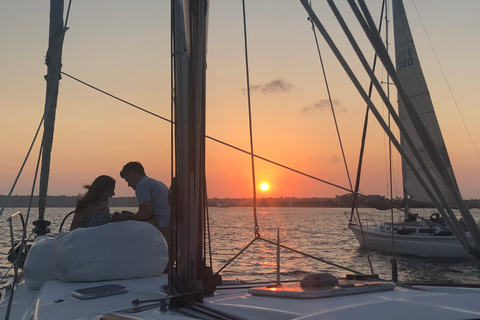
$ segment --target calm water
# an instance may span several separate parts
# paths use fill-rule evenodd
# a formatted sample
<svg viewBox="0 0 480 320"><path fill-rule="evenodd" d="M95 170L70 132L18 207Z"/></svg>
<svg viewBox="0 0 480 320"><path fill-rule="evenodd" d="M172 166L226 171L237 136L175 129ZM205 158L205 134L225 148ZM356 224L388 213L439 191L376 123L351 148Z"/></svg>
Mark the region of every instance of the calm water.
<svg viewBox="0 0 480 320"><path fill-rule="evenodd" d="M312 272L330 272L338 276L343 276L350 272L325 262L331 262L346 268L370 274L366 251L359 248L359 245L347 227L346 209L338 208L257 208L258 222L261 238L276 242L278 229L281 244L319 259L306 258L304 255L281 248L280 252L281 280L301 279L305 274ZM252 208L213 208L209 208L213 268L216 272L254 239L254 221ZM410 256L397 256L399 281L425 281L471 283L480 283L478 269L468 260L429 259ZM276 278L276 262L277 248L265 241L256 240L237 258L220 273L225 278L233 278L242 280L257 281ZM6 209L1 219L0 230L2 235L1 244L1 275L3 276L10 265L5 257L10 247L9 229L6 219L13 213L19 211L25 214L26 208ZM390 254L371 251L370 255L375 273L384 279L391 279ZM52 208L47 210L46 219L52 222L51 231L56 234L63 217L73 208ZM33 209L29 224L36 219L37 210ZM133 211L133 208L111 208L112 212L124 209ZM472 212L477 221L480 216L480 211ZM421 215L427 216L432 213L426 209ZM20 222L16 222L15 229L20 231ZM363 213L373 213L372 209L364 209ZM67 221L65 229L69 227L70 221ZM387 218L382 216L376 219Z"/></svg>

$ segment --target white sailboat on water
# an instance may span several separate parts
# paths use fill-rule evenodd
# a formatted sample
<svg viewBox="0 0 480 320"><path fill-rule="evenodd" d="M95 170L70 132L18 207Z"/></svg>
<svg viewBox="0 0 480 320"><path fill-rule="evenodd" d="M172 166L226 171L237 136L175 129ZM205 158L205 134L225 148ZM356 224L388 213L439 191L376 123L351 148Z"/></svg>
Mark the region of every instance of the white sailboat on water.
<svg viewBox="0 0 480 320"><path fill-rule="evenodd" d="M209 1L183 1L173 0L172 6L175 70L176 109L175 114L176 157L175 218L176 225L172 229L177 241L177 248L169 248L169 257L165 253L165 241L153 227L145 223L129 221L62 233L54 237L39 235L25 262L25 278L16 278L4 291L0 305L0 315L7 319L105 319L131 320L138 319L357 319L387 318L406 319L471 319L480 317L479 288L419 286L407 287L361 275L337 278L329 274L309 274L301 282L285 283L226 285L215 276L210 276L205 261L205 248L203 244L205 193L204 147L205 139L205 98L206 36ZM127 238L119 244L105 242L108 246L86 251L70 250L84 240L85 247L120 233ZM328 37L320 21L306 1L300 1L319 30ZM142 249L140 235L153 239L150 250ZM167 275L162 272L168 258L177 265ZM63 1L52 0L53 12L63 12ZM53 72L59 75L60 63L53 63ZM366 21L371 21L367 9L362 6ZM356 4L352 2L353 9L359 10Z"/></svg>
<svg viewBox="0 0 480 320"><path fill-rule="evenodd" d="M384 222L378 225L366 224L364 228L357 222L351 222L349 226L361 246L371 249L402 254L410 254L425 257L448 258L469 258L466 250L451 231L450 227L455 223L455 227L465 236L463 241L474 245L469 231L462 225L459 229L454 216L447 217L449 224L445 224L444 218L437 213L433 213L429 218L421 218L410 212L410 206L433 206L433 202L415 175L414 170L420 174L423 180L427 180L423 171L427 170L433 174L434 184L440 188L445 197L445 201L453 208L459 208L453 193L460 195L459 190L436 115L411 32L403 4L394 1L392 6L394 29L396 68L397 74L417 113L439 154L438 158L432 160L421 138L424 133L420 133L415 130L415 123L410 116L400 95L398 101L398 114L401 122L413 142L415 148L426 164L423 168L418 161L413 160L414 168L410 168L403 159L402 166L405 197L404 222ZM402 134L401 143L406 155L410 159L414 159L413 151ZM443 174L451 180L446 183L435 162L441 162L445 167Z"/></svg>

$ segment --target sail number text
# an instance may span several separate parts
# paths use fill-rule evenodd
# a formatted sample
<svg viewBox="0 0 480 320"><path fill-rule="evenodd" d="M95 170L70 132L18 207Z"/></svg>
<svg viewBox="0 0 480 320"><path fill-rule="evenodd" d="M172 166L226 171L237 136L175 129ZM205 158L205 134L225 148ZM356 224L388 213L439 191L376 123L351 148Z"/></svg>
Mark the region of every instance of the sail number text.
<svg viewBox="0 0 480 320"><path fill-rule="evenodd" d="M397 71L404 69L404 68L412 66L414 63L413 54L413 50L412 48L408 48L408 49L398 52L397 57Z"/></svg>

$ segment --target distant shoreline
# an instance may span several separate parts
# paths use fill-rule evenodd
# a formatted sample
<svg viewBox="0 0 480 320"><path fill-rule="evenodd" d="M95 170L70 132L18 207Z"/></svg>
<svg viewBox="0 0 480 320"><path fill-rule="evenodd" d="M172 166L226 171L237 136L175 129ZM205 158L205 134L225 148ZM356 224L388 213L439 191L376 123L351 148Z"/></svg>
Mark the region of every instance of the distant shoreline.
<svg viewBox="0 0 480 320"><path fill-rule="evenodd" d="M303 198L291 197L269 198L257 198L257 206L262 207L351 207L351 197L348 193L347 195L336 196L335 198ZM253 207L253 198L212 198L208 200L208 207ZM75 207L77 196L47 196L47 207ZM110 207L137 207L138 203L135 197L113 197L110 201ZM16 195L10 197L6 207L28 207L30 203L30 197ZM372 201L376 199L379 203L386 202L385 197L376 195L377 196L370 196L370 202L359 201L359 207L376 207ZM467 205L472 208L480 208L480 200L475 199L471 200L466 200ZM34 196L32 202L33 207L38 207L38 196ZM5 195L0 195L0 203L3 206L7 198ZM418 207L426 207L424 206L415 206Z"/></svg>

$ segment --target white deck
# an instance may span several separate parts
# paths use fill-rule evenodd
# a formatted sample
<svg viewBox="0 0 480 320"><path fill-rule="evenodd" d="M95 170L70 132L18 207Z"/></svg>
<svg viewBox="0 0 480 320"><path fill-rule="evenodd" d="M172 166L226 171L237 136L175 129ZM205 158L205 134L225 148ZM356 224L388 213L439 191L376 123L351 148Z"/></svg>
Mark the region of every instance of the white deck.
<svg viewBox="0 0 480 320"><path fill-rule="evenodd" d="M392 290L325 298L291 298L253 295L248 293L249 287L239 288L217 289L215 296L204 300L203 306L222 312L232 319L273 319L277 320L298 319L444 319L468 319L480 317L480 290L467 288L451 290L450 288L432 287L436 291L415 290L398 287ZM160 288L167 282L167 276L162 275L158 277L138 279L88 283L70 283L53 280L49 281L39 290L30 290L23 282L14 298L19 301L13 304L10 319L58 320L63 319L98 319L105 314L121 315L125 319L188 319L196 312L186 309L181 312L161 312L158 305L151 309L133 312L132 301L136 299L144 300L157 299L166 296ZM71 295L73 290L108 283L117 283L130 289L128 293L85 300L74 299ZM4 320L7 301L0 303L0 317ZM152 304L147 303L140 306Z"/></svg>

